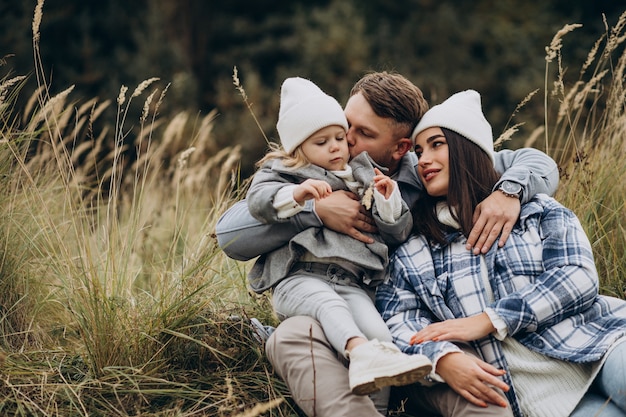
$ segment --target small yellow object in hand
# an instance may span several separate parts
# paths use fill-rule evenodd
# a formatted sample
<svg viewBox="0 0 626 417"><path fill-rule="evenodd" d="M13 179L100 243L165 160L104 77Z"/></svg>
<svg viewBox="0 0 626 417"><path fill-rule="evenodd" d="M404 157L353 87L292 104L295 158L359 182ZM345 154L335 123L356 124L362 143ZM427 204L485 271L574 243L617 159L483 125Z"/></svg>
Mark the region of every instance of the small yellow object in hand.
<svg viewBox="0 0 626 417"><path fill-rule="evenodd" d="M370 183L368 187L365 191L361 200L361 204L368 210L370 210L372 206L374 193L374 184Z"/></svg>

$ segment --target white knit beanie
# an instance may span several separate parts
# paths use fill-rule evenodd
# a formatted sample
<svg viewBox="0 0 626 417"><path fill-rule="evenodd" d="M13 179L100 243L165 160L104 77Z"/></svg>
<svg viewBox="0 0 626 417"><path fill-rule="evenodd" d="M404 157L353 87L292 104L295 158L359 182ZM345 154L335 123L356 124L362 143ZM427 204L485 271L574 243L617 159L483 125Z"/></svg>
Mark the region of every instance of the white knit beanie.
<svg viewBox="0 0 626 417"><path fill-rule="evenodd" d="M412 133L412 139L414 144L417 135L426 129L432 127L436 127L445 128L455 132L475 143L487 153L494 162L494 152L492 127L486 119L482 112L481 105L481 98L478 92L471 90L466 90L453 95L439 105L434 106L426 112Z"/></svg>
<svg viewBox="0 0 626 417"><path fill-rule="evenodd" d="M285 79L281 88L281 99L277 129L283 148L289 154L315 132L325 127L333 125L342 126L347 132L348 124L343 109L336 99L326 94L316 85L310 81L299 77Z"/></svg>

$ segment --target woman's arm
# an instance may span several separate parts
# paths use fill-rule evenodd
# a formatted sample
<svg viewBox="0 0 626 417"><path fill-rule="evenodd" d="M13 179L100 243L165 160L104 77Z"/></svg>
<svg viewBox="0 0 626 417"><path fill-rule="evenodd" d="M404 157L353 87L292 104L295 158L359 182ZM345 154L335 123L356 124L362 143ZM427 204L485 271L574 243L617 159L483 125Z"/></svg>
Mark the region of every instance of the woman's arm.
<svg viewBox="0 0 626 417"><path fill-rule="evenodd" d="M442 314L447 314L442 310L447 310L444 304L422 299L422 294L429 294L429 290L424 288L425 282L422 278L426 277L431 284L434 278L433 262L430 256L430 252L426 239L421 236L412 236L408 241L398 248L390 260L389 278L376 288L376 306L389 328L395 343L402 350L408 353L419 353L426 354L434 362L438 355L452 351L460 351L454 345L446 346L432 343L425 345L416 345L411 343L411 339L415 333L440 320ZM430 309L429 305L436 305L442 309L438 314ZM448 311L448 318L453 318Z"/></svg>
<svg viewBox="0 0 626 417"><path fill-rule="evenodd" d="M599 282L590 243L577 217L570 211L551 198L543 200L544 210L539 217L539 224L529 226L536 229L541 240L540 259L521 259L512 252L506 259L508 267L523 271L531 265L538 265L544 271L528 279L526 285L517 280L511 283L518 283L514 291L498 300L493 307L496 314L506 322L509 335L513 335L519 332L536 332L551 326L585 310L594 302L599 290ZM523 250L526 252L535 250L533 244ZM505 254L515 248L504 248Z"/></svg>

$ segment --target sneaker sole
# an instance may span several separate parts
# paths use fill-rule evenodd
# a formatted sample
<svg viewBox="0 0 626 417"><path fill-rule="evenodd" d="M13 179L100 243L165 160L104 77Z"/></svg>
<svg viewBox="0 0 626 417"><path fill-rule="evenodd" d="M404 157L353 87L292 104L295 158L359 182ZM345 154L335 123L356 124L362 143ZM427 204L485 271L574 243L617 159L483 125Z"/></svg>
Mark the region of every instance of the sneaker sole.
<svg viewBox="0 0 626 417"><path fill-rule="evenodd" d="M400 386L412 384L422 379L431 372L432 366L429 362L421 366L395 375L389 376L378 377L371 381L367 381L358 384L352 388L352 393L356 395L368 395L377 391L384 387L391 386Z"/></svg>

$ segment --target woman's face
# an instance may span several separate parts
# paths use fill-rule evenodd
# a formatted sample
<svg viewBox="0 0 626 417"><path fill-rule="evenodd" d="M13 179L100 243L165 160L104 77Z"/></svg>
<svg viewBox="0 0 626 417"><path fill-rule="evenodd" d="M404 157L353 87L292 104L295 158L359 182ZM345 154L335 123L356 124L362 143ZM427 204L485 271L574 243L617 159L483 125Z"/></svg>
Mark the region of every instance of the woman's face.
<svg viewBox="0 0 626 417"><path fill-rule="evenodd" d="M437 127L431 127L420 132L416 137L415 152L418 157L418 162L417 173L429 195L437 197L447 196L448 191L450 174L449 167L449 155L448 144L441 128Z"/></svg>

